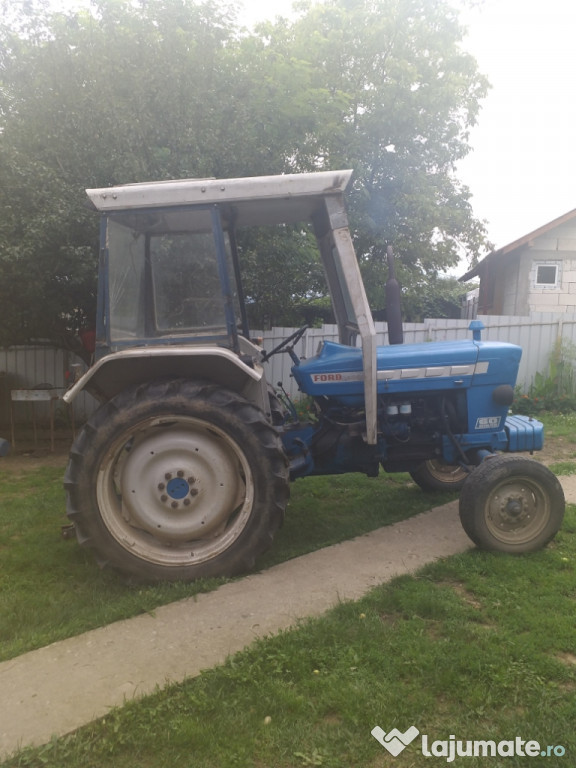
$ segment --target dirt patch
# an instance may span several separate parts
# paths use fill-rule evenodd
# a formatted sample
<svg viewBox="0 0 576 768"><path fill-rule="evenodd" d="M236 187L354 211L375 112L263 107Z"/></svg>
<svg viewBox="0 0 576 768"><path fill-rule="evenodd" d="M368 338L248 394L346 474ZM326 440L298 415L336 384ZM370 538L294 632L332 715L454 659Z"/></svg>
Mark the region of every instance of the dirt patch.
<svg viewBox="0 0 576 768"><path fill-rule="evenodd" d="M336 727L340 727L342 725L343 719L341 715L336 713L327 713L322 719L322 724Z"/></svg>
<svg viewBox="0 0 576 768"><path fill-rule="evenodd" d="M35 441L31 430L23 430L18 427L15 436L16 448L12 447L8 455L0 459L0 469L20 474L28 470L32 470L42 467L52 467L65 466L73 440L72 432L68 430L56 430L54 436L54 450L52 450L50 436L48 430L39 430ZM3 437L10 439L10 431L5 429L1 432Z"/></svg>
<svg viewBox="0 0 576 768"><path fill-rule="evenodd" d="M39 451L32 453L23 453L6 457L1 460L0 468L20 474L27 471L43 467L54 467L65 466L67 462L68 450L64 451L46 452Z"/></svg>
<svg viewBox="0 0 576 768"><path fill-rule="evenodd" d="M576 444L562 437L545 437L545 441L544 448L540 451L534 453L532 457L547 465L561 461L576 460Z"/></svg>
<svg viewBox="0 0 576 768"><path fill-rule="evenodd" d="M462 601L476 610L481 610L483 606L475 597L462 583L454 581L441 581L437 584L447 586L456 592Z"/></svg>

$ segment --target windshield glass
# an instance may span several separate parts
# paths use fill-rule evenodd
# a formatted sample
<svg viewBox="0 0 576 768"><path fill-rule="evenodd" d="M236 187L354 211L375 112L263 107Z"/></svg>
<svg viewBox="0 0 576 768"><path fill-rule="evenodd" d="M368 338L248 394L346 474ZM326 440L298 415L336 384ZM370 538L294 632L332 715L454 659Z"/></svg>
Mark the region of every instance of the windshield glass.
<svg viewBox="0 0 576 768"><path fill-rule="evenodd" d="M231 326L238 322L239 312L238 296L231 261L231 250L228 235L221 232L217 239L211 225L219 226L219 219L214 217L205 209L119 213L108 216L106 242L108 254L109 320L110 342L136 340L177 335L200 337L228 337ZM226 271L233 310L226 317L223 275ZM219 261L217 242L222 243L222 256Z"/></svg>
<svg viewBox="0 0 576 768"><path fill-rule="evenodd" d="M150 261L153 292L154 322L156 330L160 332L204 329L216 332L225 332L226 320L214 240L211 233L188 233L155 235L150 238Z"/></svg>
<svg viewBox="0 0 576 768"><path fill-rule="evenodd" d="M145 235L109 219L107 229L109 302L110 312L110 335L112 340L139 339L145 337L144 304L145 254Z"/></svg>

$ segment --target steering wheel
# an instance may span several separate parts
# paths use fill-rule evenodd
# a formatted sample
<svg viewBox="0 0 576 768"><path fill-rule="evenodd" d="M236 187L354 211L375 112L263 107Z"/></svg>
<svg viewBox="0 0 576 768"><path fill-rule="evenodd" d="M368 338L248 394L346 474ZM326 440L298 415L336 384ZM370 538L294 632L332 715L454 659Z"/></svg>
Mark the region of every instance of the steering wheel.
<svg viewBox="0 0 576 768"><path fill-rule="evenodd" d="M262 362L266 362L274 355L281 351L286 347L293 347L309 328L310 327L306 324L292 334L281 342L269 352L265 352L262 357Z"/></svg>

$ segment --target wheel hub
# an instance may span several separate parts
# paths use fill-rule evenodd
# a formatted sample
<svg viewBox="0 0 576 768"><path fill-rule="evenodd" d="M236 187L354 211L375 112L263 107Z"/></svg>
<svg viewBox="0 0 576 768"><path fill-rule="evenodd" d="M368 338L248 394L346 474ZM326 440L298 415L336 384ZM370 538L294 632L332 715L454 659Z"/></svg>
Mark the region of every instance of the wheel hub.
<svg viewBox="0 0 576 768"><path fill-rule="evenodd" d="M502 518L510 522L518 521L521 516L526 512L527 506L522 496L510 496L501 504L501 510Z"/></svg>
<svg viewBox="0 0 576 768"><path fill-rule="evenodd" d="M118 480L122 504L122 516L132 526L150 532L157 538L171 543L203 539L215 535L225 525L235 509L241 505L244 498L245 489L235 455L225 441L219 439L212 431L190 430L180 427L158 425L155 429L148 429L131 448L123 464Z"/></svg>
<svg viewBox="0 0 576 768"><path fill-rule="evenodd" d="M530 517L530 509L533 505L534 501L527 498L525 488L518 492L503 493L494 497L493 510L493 518L500 529L513 530L526 524Z"/></svg>
<svg viewBox="0 0 576 768"><path fill-rule="evenodd" d="M510 535L515 539L520 536L528 536L533 528L538 528L541 524L540 520L545 507L541 495L528 479L518 480L514 479L502 484L492 497L489 503L489 523L499 535Z"/></svg>
<svg viewBox="0 0 576 768"><path fill-rule="evenodd" d="M162 481L158 483L157 487L159 498L161 502L167 504L173 509L187 507L191 505L191 499L198 495L199 492L197 488L193 487L196 482L196 478L192 476L185 477L186 473L182 470L178 470L175 474L171 473L166 473Z"/></svg>
<svg viewBox="0 0 576 768"><path fill-rule="evenodd" d="M189 494L190 486L187 480L182 477L177 477L169 481L166 487L168 496L175 500L183 500Z"/></svg>

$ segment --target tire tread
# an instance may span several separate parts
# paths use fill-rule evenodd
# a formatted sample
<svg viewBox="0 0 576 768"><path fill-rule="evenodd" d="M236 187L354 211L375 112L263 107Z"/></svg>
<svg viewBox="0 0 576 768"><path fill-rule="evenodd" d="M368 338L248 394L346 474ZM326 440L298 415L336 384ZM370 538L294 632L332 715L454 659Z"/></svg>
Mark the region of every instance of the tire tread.
<svg viewBox="0 0 576 768"><path fill-rule="evenodd" d="M264 414L255 406L233 391L208 382L179 379L148 382L123 392L99 408L92 416L79 434L71 450L64 481L67 497L67 515L74 524L78 541L81 545L93 549L100 566L113 568L133 579L144 581L173 580L192 580L206 576L233 575L252 569L257 557L269 549L278 530L282 524L289 495L289 475L288 464L277 430L267 422ZM185 415L192 403L197 410L216 408L246 426L248 433L255 438L261 453L259 464L270 469L266 477L261 477L259 483L267 489L264 495L267 499L266 508L256 509L253 528L245 548L239 547L232 557L215 567L213 560L189 566L169 567L141 562L139 566L134 556L122 557L117 545L111 547L105 536L95 534L94 515L95 500L89 505L85 495L93 495L92 480L97 451L93 448L95 440L104 434L113 434L129 424L130 414L143 412L148 404L152 409L155 403L164 403L169 400L174 414ZM225 560L226 552L217 556L216 560ZM253 467L255 473L261 467Z"/></svg>

